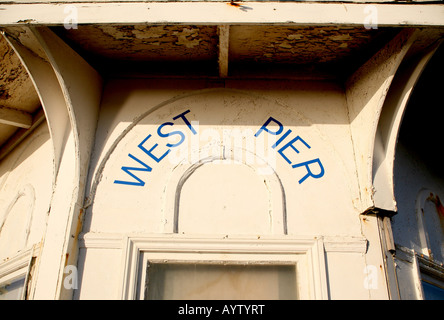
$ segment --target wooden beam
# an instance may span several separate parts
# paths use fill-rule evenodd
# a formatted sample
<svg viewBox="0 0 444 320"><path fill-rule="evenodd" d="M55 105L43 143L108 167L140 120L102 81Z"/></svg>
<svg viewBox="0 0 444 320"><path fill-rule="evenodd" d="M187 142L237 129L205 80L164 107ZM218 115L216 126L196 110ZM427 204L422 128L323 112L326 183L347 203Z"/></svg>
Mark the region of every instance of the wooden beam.
<svg viewBox="0 0 444 320"><path fill-rule="evenodd" d="M219 45L218 57L219 69L219 76L222 78L226 78L228 75L229 50L229 25L220 25L219 27L218 25Z"/></svg>
<svg viewBox="0 0 444 320"><path fill-rule="evenodd" d="M0 106L0 123L9 125L23 128L28 129L31 127L33 121L32 116L32 115L26 112L19 110Z"/></svg>
<svg viewBox="0 0 444 320"><path fill-rule="evenodd" d="M96 23L101 24L163 24L172 23L195 24L250 24L321 25L334 25L343 24L364 26L368 14L366 10L372 8L377 10L377 26L444 26L444 8L443 4L377 3L373 4L369 8L369 3L319 2L243 2L239 5L232 5L228 2L216 1L172 1L151 2L139 1L127 1L123 5L122 1L100 1L92 2L82 1L82 3L74 4L66 1L67 5L73 4L76 8L77 25ZM63 1L57 0L42 0L41 3L31 2L32 3L4 1L0 5L0 26L35 25L64 25L67 14L63 14Z"/></svg>
<svg viewBox="0 0 444 320"><path fill-rule="evenodd" d="M33 119L33 123L29 129L20 129L4 144L0 148L0 161L5 157L13 150L28 136L32 133L34 129L38 127L42 122L46 120L45 115L42 108L35 115Z"/></svg>

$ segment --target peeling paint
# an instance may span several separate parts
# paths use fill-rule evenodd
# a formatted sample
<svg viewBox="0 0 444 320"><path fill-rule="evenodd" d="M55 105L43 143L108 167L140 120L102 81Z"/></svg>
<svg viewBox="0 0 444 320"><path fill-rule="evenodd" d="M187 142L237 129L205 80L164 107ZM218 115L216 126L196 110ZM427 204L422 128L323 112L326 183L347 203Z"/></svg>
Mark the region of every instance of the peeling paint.
<svg viewBox="0 0 444 320"><path fill-rule="evenodd" d="M281 43L280 42L279 47L286 49L291 49L293 46L286 41L285 41Z"/></svg>
<svg viewBox="0 0 444 320"><path fill-rule="evenodd" d="M312 77L335 72L344 77L347 68L349 74L356 69L360 62L367 60L392 34L383 28L367 30L361 27L331 26L291 26L269 25L229 25L228 53L230 70L237 70L236 63L244 67L248 63L262 63L275 66L290 64L298 68L306 68ZM108 60L117 61L138 61L155 62L157 67L168 68L167 64L160 66L159 62L198 61L213 62L217 66L219 49L218 25L80 25L76 30L57 29L58 34L74 43L90 54L98 64L105 64ZM208 68L208 64L202 64L202 70L197 71L194 67L193 72L203 72L212 74L218 71ZM265 72L267 77L274 73ZM103 68L112 69L107 64ZM255 72L262 69L254 68Z"/></svg>
<svg viewBox="0 0 444 320"><path fill-rule="evenodd" d="M177 31L172 34L178 37L178 41L174 43L179 45L183 45L188 48L194 48L194 47L199 45L201 39L195 39L197 38L199 34L198 29L189 29L185 28L180 32ZM191 37L192 39L189 38Z"/></svg>
<svg viewBox="0 0 444 320"><path fill-rule="evenodd" d="M218 44L217 33L217 26L166 25L156 26L137 25L133 26L129 25L96 25L94 26L81 26L76 30L72 30L58 29L60 35L67 38L76 43L85 50L91 53L95 56L117 60L150 61L157 61L206 60L217 59L217 48Z"/></svg>
<svg viewBox="0 0 444 320"><path fill-rule="evenodd" d="M325 143L325 154L329 154L329 159L339 159L336 154L348 156L353 147L351 141L342 139L342 135L348 138L350 133L348 127L351 121L345 109L347 107L342 88L335 87L326 90L324 85L314 83L306 86L300 83L295 84L296 91L291 86L275 89L268 81L257 84L253 81L244 81L243 85L253 86L248 89L256 95L262 94L271 96L270 101L279 101L279 108L267 101L262 102L257 98L244 101L238 96L232 93L225 95L229 89L224 89L219 92L206 92L203 99L193 96L188 87L182 87L178 85L179 81L171 81L166 85L150 82L137 81L131 82L127 79L112 83L115 79L110 79L112 86L107 88L101 114L101 119L96 142L103 143L103 149L95 147L94 152L103 152L104 157L97 156L98 169L97 180L100 184L99 195L88 213L95 220L89 221L84 231L98 234L107 232L109 227L110 231L122 232L119 236L113 235L113 249L122 250L126 244L122 241L116 241L117 237L127 240L125 232L140 228L136 231L142 235L158 228L154 225L160 221L160 229L165 233L167 225L177 224L176 210L171 216L166 214L165 203L172 203L164 196L168 190L167 185L162 181L170 181L163 174L172 167L171 176L179 165L163 164L162 171L152 185L160 191L149 189L149 193L143 193L141 198L150 200L141 206L140 202L128 200L124 197L133 195L132 190L125 193L108 189L108 173L113 171L113 162L118 156L118 151L126 151L125 142L121 137L125 135L140 121L140 132L146 134L145 126L155 125L163 117L167 117L174 107L181 108L188 104L196 108L201 108L202 115L209 116L201 125L239 126L237 125L254 126L269 112L279 116L290 115L285 118L295 130L311 133L321 146ZM355 174L354 159L351 154L350 157L342 160L351 165L344 169L345 175L340 173L333 173L326 188L314 186L305 194L294 188L294 182L288 170L280 169L282 181L276 173L276 177L270 180L262 179L265 186L266 192L262 192L263 188L261 180L257 180L257 188L251 190L260 190L262 195L268 196L268 206L264 200L265 205L261 205L261 214L265 213L264 225L269 218L269 231L271 235L266 234L263 241L267 241L267 236L273 236L274 225L278 226L283 225L283 231L276 229L277 239L282 242L282 234L287 235L286 200L284 190L288 190L289 220L290 231L287 237L307 235L320 241L306 253L315 257L314 261L320 259L319 265L323 267L325 254L328 250L328 274L317 272L329 281L331 292L356 297L362 297L362 279L359 268L363 262L370 263L375 269L379 267L382 272L377 274L381 285L386 279L384 267L381 263L379 239L377 233L371 229L376 227L372 216L362 216L363 225L372 245L367 247L367 240L353 237L364 233L354 215L356 208L349 205L349 200L357 194L349 185L350 181L344 179L349 173L352 178ZM189 26L140 26L113 26L87 27L78 34L74 31L68 33L74 37L88 37L86 41L82 43L88 51L96 53L101 57L116 57L116 59L162 59L166 62L170 59L187 59L192 56L197 59L217 55L217 39L213 35L214 27ZM335 27L312 28L267 27L262 34L264 38L260 39L261 33L252 40L239 41L235 36L230 50L244 50L260 62L271 62L275 58L279 62L291 62L313 64L332 61L335 52L342 57L352 54L353 46L360 41L359 31L346 28L340 30ZM91 277L95 283L86 281L82 292L88 292L88 285L95 286L96 290L107 293L109 287L117 283L118 276L110 276L114 270L110 270L105 282L105 276L97 273L96 262L103 266L103 261L108 265L113 265L106 260L116 251L116 261L120 261L120 253L116 250L108 250L109 240L105 237L101 241L96 261L88 253L87 261L80 261L87 267L84 274ZM59 224L66 230L73 233L66 235L76 239L71 243L76 243L77 237L82 229L84 211L74 206L74 212L78 213L67 230L66 219ZM66 251L55 250L59 264L64 259L65 265L76 260L76 253L70 250ZM322 194L327 194L328 190L333 190L338 194L337 198L330 194L326 202L316 199L312 201L305 195ZM126 205L134 206L135 210L119 208L121 200L114 206L108 201L119 199L109 192L113 192L127 201ZM205 173L199 177L194 171L199 167L193 167L185 174L193 174L197 181L190 190L198 190L200 177L204 182ZM236 174L220 176L229 178L246 177L244 181L253 181L250 186L256 186L248 171L244 176L239 175L244 171L239 170ZM61 204L64 198L58 195L63 193L63 189L58 189L53 203L57 209ZM433 197L439 214L444 215L444 207L438 197ZM337 118L343 120L335 123L330 115L339 110L344 113ZM324 248L322 234L327 234L329 231L333 236ZM223 215L232 208L225 201L220 211ZM154 210L151 206L160 198L162 210ZM251 229L251 234L260 239L262 230ZM228 227L226 231L221 223L219 230L227 233L224 238L232 237ZM304 118L320 120L307 125L300 119ZM350 285L345 290L343 284L343 274L350 277L346 279ZM376 293L372 293L372 297L379 297L386 288L380 288ZM246 225L258 217L253 215L248 219L241 220ZM225 116L220 118L220 122L213 122L218 111ZM250 203L254 204L265 199L259 197L251 198ZM364 44L372 39L367 33L361 40ZM173 189L174 197L180 197L180 189ZM191 99L182 101L178 98L179 93ZM313 47L307 46L305 39L312 39ZM97 39L98 47L94 41L94 33L102 35ZM130 120L134 117L134 121L126 128L123 124ZM108 96L109 91L118 87L113 96ZM335 146L330 149L329 143L338 143L341 147ZM199 201L193 202L190 196L187 204L201 203ZM16 74L12 71L10 78L16 81ZM366 193L375 193L371 188L365 188ZM341 285L339 289L335 287L336 278ZM208 217L207 211L201 213L200 217ZM173 235L172 240L178 239L183 235ZM42 267L40 271L44 276L47 269ZM302 264L307 270L318 270ZM244 31L261 30L247 27ZM211 188L202 190L211 195ZM143 92L139 91L139 84L144 86ZM98 161L108 162L108 168ZM245 105L245 119L241 112ZM332 140L328 140L328 133L332 133ZM222 112L227 107L227 118ZM330 161L338 167L339 161ZM230 188L225 189L215 194L219 195ZM185 227L181 233L190 233ZM159 117L155 116L155 110L159 110ZM210 173L220 172L220 170L206 171ZM251 206L245 210L238 210L241 213L248 211ZM103 281L104 286L94 285ZM236 197L234 203L242 203ZM48 246L46 250L52 251L53 247ZM279 202L274 208L271 204ZM70 153L66 151L65 155L69 157ZM121 152L125 157L128 152ZM260 52L257 48L266 49ZM275 202L270 201L273 195ZM185 181L178 179L183 185ZM96 184L92 189L96 192ZM308 247L304 243L304 251ZM264 109L267 113L260 114ZM88 29L93 33L88 35ZM308 48L306 53L302 48ZM242 61L242 55L237 57ZM182 89L187 93L177 91ZM244 191L240 185L239 191ZM161 197L153 192L159 192ZM250 262L257 263L257 259ZM122 144L116 147L121 140ZM153 197L151 201L147 196ZM335 260L339 262L336 267ZM113 104L108 104L111 99ZM317 238L314 234L320 234ZM368 247L371 252L367 253ZM171 104L177 101L176 105ZM116 123L120 124L113 127Z"/></svg>
<svg viewBox="0 0 444 320"><path fill-rule="evenodd" d="M384 30L368 30L361 28L344 27L322 26L297 27L277 26L232 26L230 31L232 39L230 43L230 55L232 60L239 61L247 61L252 59L256 56L263 56L265 62L293 63L304 64L320 62L330 62L342 58L351 57L358 49L368 45L372 42L374 38L384 33Z"/></svg>
<svg viewBox="0 0 444 320"><path fill-rule="evenodd" d="M353 39L354 38L350 36L350 34L346 33L348 34L340 34L332 36L329 37L330 40L337 41L348 41Z"/></svg>
<svg viewBox="0 0 444 320"><path fill-rule="evenodd" d="M430 193L429 197L427 199L435 204L436 211L440 222L441 228L441 229L444 233L444 208L438 195L434 195L433 193Z"/></svg>
<svg viewBox="0 0 444 320"><path fill-rule="evenodd" d="M27 19L23 20L18 20L17 23L24 24L26 24L36 22L36 20L34 19Z"/></svg>
<svg viewBox="0 0 444 320"><path fill-rule="evenodd" d="M291 34L287 36L287 39L290 40L300 40L304 38L305 37L301 34Z"/></svg>
<svg viewBox="0 0 444 320"><path fill-rule="evenodd" d="M1 106L14 109L19 108L24 111L32 113L36 111L37 107L40 105L38 96L35 90L29 75L12 48L8 44L2 36L0 39L0 103Z"/></svg>

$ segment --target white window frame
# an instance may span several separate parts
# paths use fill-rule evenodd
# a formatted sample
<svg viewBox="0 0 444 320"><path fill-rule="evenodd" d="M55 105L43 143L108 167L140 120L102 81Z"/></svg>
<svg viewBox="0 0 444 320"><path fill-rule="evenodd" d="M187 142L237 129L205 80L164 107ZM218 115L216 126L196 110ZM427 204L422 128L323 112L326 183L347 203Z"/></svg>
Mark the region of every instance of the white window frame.
<svg viewBox="0 0 444 320"><path fill-rule="evenodd" d="M23 290L21 294L20 300L24 300L26 298L27 284L33 256L34 247L19 253L13 257L1 263L0 264L0 288L6 285L14 282L24 277L24 286Z"/></svg>
<svg viewBox="0 0 444 320"><path fill-rule="evenodd" d="M193 262L220 261L269 263L275 261L277 265L281 262L294 262L296 266L298 293L298 299L328 299L328 293L324 255L324 246L322 238L315 237L311 238L251 238L195 238L182 235L167 235L163 236L130 236L126 237L123 250L122 277L123 281L119 290L120 299L131 299L143 298L144 291L143 287L146 265L147 261L152 260L185 261Z"/></svg>
<svg viewBox="0 0 444 320"><path fill-rule="evenodd" d="M437 287L444 288L444 267L441 265L431 260L427 257L423 256L419 256L416 254L419 275L420 275L420 281L423 281ZM424 288L423 284L421 283L421 298L425 300Z"/></svg>
<svg viewBox="0 0 444 320"><path fill-rule="evenodd" d="M400 287L401 283L397 283L401 294L401 300L403 298L403 294L406 294L405 290L411 291L411 295L404 299L413 299L424 300L425 298L422 281L424 281L439 287L444 287L444 267L430 259L422 253L415 252L414 250L396 244L396 249L395 262L398 267L397 271L402 273L401 274L397 273L398 281L406 281L406 279L400 279L401 276L407 277L410 282L406 287Z"/></svg>
<svg viewBox="0 0 444 320"><path fill-rule="evenodd" d="M434 254L433 256L432 248L430 244L429 235L429 230L427 229L426 218L424 215L424 212L427 202L434 202L430 200L436 196L439 196L439 193L434 191L430 189L421 189L418 194L416 200L416 217L418 225L418 232L421 249L421 253L426 256L433 260Z"/></svg>

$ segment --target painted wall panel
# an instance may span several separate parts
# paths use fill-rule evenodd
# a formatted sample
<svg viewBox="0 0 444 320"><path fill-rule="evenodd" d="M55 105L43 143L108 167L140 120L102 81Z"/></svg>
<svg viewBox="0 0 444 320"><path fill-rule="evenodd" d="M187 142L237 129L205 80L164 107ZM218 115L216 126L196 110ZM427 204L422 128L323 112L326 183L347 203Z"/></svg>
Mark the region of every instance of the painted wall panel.
<svg viewBox="0 0 444 320"><path fill-rule="evenodd" d="M78 266L78 290L75 290L74 299L80 299L84 300L99 299L101 300L116 299L118 291L121 261L121 250L113 249L108 249L104 250L98 249L89 249L81 248L79 255L79 261L81 262ZM94 272L83 272L83 270L94 270Z"/></svg>
<svg viewBox="0 0 444 320"><path fill-rule="evenodd" d="M349 300L362 300L369 299L372 291L377 288L378 284L370 282L369 274L365 269L365 264L362 255L346 253L328 253L326 259L328 266L328 274L330 298L333 300L340 300L344 299ZM371 274L372 280L377 281L377 275ZM369 272L374 272L371 268Z"/></svg>
<svg viewBox="0 0 444 320"><path fill-rule="evenodd" d="M90 205L86 218L84 231L105 232L145 232L152 233L177 232L178 208L176 201L182 191L187 192L178 188L193 171L192 166L202 162L237 168L235 164L248 167L255 173L251 179L265 180L265 186L257 189L260 199L267 193L267 178L280 185L268 199L269 215L278 217L286 226L271 233L338 235L336 234L360 234L359 220L355 206L358 197L353 187L355 183L351 141L343 138L349 136L345 98L339 86L295 83L280 88L266 83L249 84L249 90L245 90L246 83L238 85L242 89L226 88L194 90L182 90L185 94L177 96L179 86L175 82L173 91L168 87L151 90L148 82L139 82L134 90L119 90L115 83L109 85L113 99L106 99L110 92L106 90L101 116L108 118L107 122L99 122L96 145L103 146L94 156L97 165L91 170ZM193 190L203 197L212 191L196 180ZM239 231L219 225L220 233L235 233ZM224 178L229 182L237 173L231 173ZM179 206L188 206L181 197ZM246 213L245 221L253 219ZM251 230L245 233L258 233ZM256 188L252 185L245 188Z"/></svg>
<svg viewBox="0 0 444 320"><path fill-rule="evenodd" d="M46 226L46 220L52 192L52 177L53 173L52 162L52 148L47 125L43 123L32 135L28 137L1 163L0 170L0 262L22 250L29 248L43 239Z"/></svg>

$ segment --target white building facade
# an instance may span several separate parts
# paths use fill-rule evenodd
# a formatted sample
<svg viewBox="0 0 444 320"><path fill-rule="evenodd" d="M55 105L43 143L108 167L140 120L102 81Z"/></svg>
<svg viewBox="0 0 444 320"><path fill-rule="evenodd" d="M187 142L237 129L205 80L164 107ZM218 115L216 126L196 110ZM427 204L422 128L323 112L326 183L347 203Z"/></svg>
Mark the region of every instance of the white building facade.
<svg viewBox="0 0 444 320"><path fill-rule="evenodd" d="M442 299L444 295L444 205L444 176L439 159L441 135L440 118L444 104L441 94L444 48L440 46L444 31L444 6L439 2L221 2L109 2L11 1L0 4L1 49L0 115L0 299Z"/></svg>

